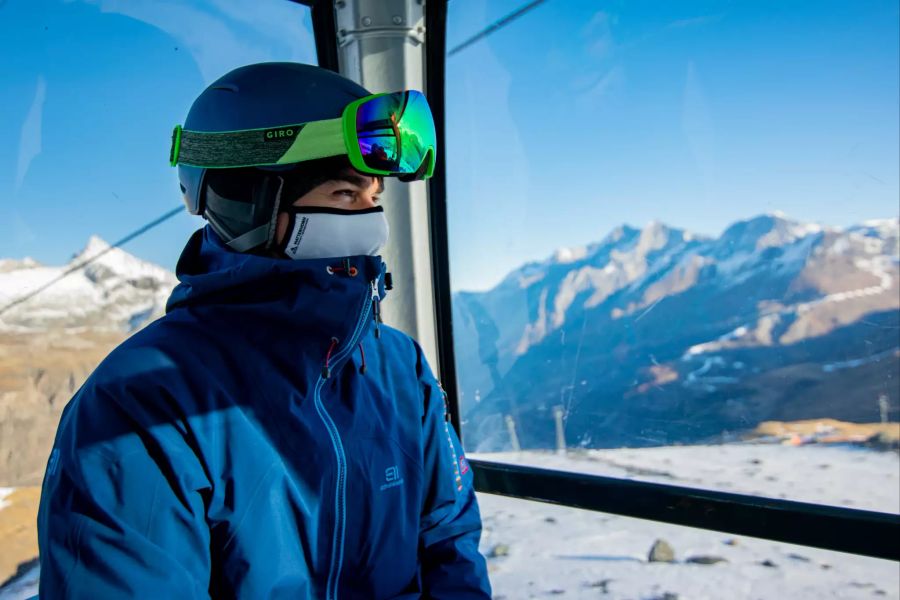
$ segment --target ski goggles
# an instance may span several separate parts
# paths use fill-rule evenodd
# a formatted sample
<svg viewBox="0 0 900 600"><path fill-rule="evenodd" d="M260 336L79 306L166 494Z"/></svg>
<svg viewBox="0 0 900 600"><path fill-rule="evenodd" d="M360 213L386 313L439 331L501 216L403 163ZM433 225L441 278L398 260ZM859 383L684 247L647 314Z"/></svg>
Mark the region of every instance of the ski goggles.
<svg viewBox="0 0 900 600"><path fill-rule="evenodd" d="M435 167L436 139L433 117L424 95L420 91L408 90L399 92L373 95L354 101L345 108L340 118L266 128L224 132L206 132L185 130L179 125L174 128L169 164L213 169L286 165L339 155L347 155L353 168L363 173L381 176L397 176L404 181L431 178Z"/></svg>

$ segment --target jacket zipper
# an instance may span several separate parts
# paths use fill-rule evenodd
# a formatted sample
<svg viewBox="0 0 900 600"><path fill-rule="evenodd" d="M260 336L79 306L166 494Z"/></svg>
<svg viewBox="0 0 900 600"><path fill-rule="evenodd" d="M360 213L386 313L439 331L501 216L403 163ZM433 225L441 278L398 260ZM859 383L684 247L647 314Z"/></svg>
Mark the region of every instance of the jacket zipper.
<svg viewBox="0 0 900 600"><path fill-rule="evenodd" d="M341 438L336 426L321 399L321 391L326 379L320 374L315 387L314 402L317 412L329 433L338 464L335 492L335 526L333 536L333 549L326 590L326 600L337 600L340 574L342 569L346 520L346 473L347 463ZM370 288L367 292L367 297L350 339L332 359L336 363L344 359L354 348L362 332L378 293L378 277L370 283ZM368 296L371 291L371 300Z"/></svg>

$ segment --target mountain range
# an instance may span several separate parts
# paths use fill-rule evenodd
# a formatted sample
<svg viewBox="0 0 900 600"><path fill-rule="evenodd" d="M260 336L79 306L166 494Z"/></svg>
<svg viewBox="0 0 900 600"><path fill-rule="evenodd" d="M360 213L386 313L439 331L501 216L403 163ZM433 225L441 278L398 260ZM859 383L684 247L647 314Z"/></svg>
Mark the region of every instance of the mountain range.
<svg viewBox="0 0 900 600"><path fill-rule="evenodd" d="M466 447L483 451L507 450L512 442L507 421L511 417L522 448L553 447L556 442L555 411L562 411L565 440L568 446L603 447L664 445L732 439L763 421L829 417L851 421L878 422L885 395L896 416L900 346L898 259L900 252L897 219L880 220L842 229L795 222L780 215L763 215L733 224L719 237L709 238L654 222L643 229L619 226L596 245L558 250L550 259L521 266L490 291L454 293L453 329Z"/></svg>
<svg viewBox="0 0 900 600"><path fill-rule="evenodd" d="M459 389L467 448L483 451L508 449L512 442L507 422L511 418L522 448L552 448L556 439L555 411L562 410L564 435L569 446L600 447L661 445L727 439L764 421L827 417L860 422L878 421L884 396L896 414L900 360L900 237L896 218L840 229L795 222L778 215L766 215L735 223L717 238L707 238L654 222L642 229L620 226L596 244L559 250L548 259L523 265L490 291L453 293L453 321ZM0 260L0 486L39 484L61 410L94 367L115 345L163 313L166 299L177 282L173 274L94 237L62 267L44 266L32 260Z"/></svg>

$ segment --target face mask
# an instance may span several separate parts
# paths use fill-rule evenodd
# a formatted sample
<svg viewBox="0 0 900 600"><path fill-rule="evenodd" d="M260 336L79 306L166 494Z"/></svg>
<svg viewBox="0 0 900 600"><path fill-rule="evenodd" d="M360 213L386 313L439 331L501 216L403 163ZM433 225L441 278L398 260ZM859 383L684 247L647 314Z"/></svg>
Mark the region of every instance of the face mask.
<svg viewBox="0 0 900 600"><path fill-rule="evenodd" d="M282 252L288 257L294 259L305 259L343 257L357 255L376 255L387 242L389 231L388 224L382 207L359 210L349 210L320 207L290 207L288 211L290 218L286 236L282 243Z"/></svg>

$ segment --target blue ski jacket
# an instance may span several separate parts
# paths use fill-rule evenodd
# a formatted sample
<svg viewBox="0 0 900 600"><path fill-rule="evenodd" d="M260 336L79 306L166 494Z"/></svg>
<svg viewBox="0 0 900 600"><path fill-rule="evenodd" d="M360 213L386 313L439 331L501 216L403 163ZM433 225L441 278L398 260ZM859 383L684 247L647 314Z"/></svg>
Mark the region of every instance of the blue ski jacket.
<svg viewBox="0 0 900 600"><path fill-rule="evenodd" d="M385 293L385 268L379 257L291 261L230 252L208 227L194 234L177 264L179 283L168 301L167 314L120 345L98 367L64 410L45 474L38 518L42 599L198 598L301 599L387 598L484 599L491 597L485 561L478 551L481 523L469 467L447 415L446 399L419 346L407 335L377 322L377 309Z"/></svg>

